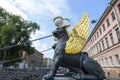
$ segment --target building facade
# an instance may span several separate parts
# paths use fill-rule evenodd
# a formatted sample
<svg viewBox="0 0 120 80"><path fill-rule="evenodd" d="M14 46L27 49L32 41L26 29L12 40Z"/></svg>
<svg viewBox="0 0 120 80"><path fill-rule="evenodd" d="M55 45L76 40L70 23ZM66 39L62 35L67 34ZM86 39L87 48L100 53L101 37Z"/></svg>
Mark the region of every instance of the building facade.
<svg viewBox="0 0 120 80"><path fill-rule="evenodd" d="M104 71L105 71L105 73L108 78L112 78L120 80L120 0L111 0L111 1L108 5L108 6L104 12L100 19L96 25L94 29L88 38L87 42L84 48L83 47L83 51L89 52L88 53L88 55L94 59L102 66Z"/></svg>
<svg viewBox="0 0 120 80"><path fill-rule="evenodd" d="M49 58L43 58L43 66L48 69L52 69L53 64L53 60Z"/></svg>
<svg viewBox="0 0 120 80"><path fill-rule="evenodd" d="M35 49L33 53L34 54L28 55L25 53L27 52L23 52L23 58L24 56L23 61L23 68L27 68L31 69L35 68L33 69L38 69L42 67L43 65L43 54Z"/></svg>

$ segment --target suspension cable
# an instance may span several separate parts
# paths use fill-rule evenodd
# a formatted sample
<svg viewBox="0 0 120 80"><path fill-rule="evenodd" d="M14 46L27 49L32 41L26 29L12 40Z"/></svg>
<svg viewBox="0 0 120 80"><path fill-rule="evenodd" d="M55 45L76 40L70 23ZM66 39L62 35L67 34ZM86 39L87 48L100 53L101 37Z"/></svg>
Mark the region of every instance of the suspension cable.
<svg viewBox="0 0 120 80"><path fill-rule="evenodd" d="M22 59L25 57L19 57L21 58L17 58L5 61L5 60L1 62L0 63L0 64L10 62ZM47 49L39 52L42 52L40 53L45 52L53 49L51 48ZM27 56L28 57L31 55Z"/></svg>
<svg viewBox="0 0 120 80"><path fill-rule="evenodd" d="M54 48L51 48L41 51L41 53L44 52L48 51L53 49Z"/></svg>
<svg viewBox="0 0 120 80"><path fill-rule="evenodd" d="M47 36L46 36L36 39L29 41L27 42L32 42L43 39L53 36L54 35L49 35Z"/></svg>
<svg viewBox="0 0 120 80"><path fill-rule="evenodd" d="M19 44L8 46L6 46L2 48L0 48L0 51L3 50L11 48L22 45L27 43L32 42L43 39L53 36L54 35L50 35L46 36L36 39L29 41Z"/></svg>
<svg viewBox="0 0 120 80"><path fill-rule="evenodd" d="M0 48L0 52L1 50L5 50L3 58L3 60L4 61L0 62L0 64L3 63L10 62L21 59L24 57L18 58L16 58L11 60L5 61L6 51L8 49L18 46L31 42L32 42L43 39L53 36L54 35L49 35L47 36L46 36L36 39L29 41L19 44L8 46L6 46L2 48ZM45 52L53 49L51 48L41 51L42 52L40 53Z"/></svg>

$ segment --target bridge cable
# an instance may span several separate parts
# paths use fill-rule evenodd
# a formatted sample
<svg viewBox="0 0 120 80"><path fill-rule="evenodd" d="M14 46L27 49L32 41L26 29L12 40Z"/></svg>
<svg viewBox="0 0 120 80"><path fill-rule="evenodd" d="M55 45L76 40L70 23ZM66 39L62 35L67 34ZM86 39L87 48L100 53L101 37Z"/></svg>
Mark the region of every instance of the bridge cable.
<svg viewBox="0 0 120 80"><path fill-rule="evenodd" d="M12 59L12 60L5 61L6 51L8 49L18 46L31 42L32 42L43 39L53 36L54 35L49 35L47 36L46 36L36 39L29 41L19 44L8 46L6 46L2 48L0 48L0 52L1 50L5 50L4 51L3 61L1 62L0 63L10 62L13 61L21 59L21 58ZM53 49L51 48L41 51L42 52L40 53L45 52Z"/></svg>

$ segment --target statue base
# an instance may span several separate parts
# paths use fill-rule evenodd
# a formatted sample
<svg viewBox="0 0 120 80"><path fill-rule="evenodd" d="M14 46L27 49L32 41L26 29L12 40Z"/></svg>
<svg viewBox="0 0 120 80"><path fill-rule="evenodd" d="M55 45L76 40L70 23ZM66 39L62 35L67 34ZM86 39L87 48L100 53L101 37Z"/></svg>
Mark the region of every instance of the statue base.
<svg viewBox="0 0 120 80"><path fill-rule="evenodd" d="M68 75L60 74L56 74L54 78L54 80L77 80L71 77L73 76ZM44 77L43 80L45 80Z"/></svg>
<svg viewBox="0 0 120 80"><path fill-rule="evenodd" d="M53 79L56 80L76 80L71 77L72 76L67 76L63 74L56 74L55 78Z"/></svg>
<svg viewBox="0 0 120 80"><path fill-rule="evenodd" d="M95 76L94 75L87 75L87 74L73 74L73 75L64 75L64 74L57 74L55 75L54 80L98 80L98 78ZM51 79L49 79L49 74L46 75L43 77L43 80L51 80ZM103 79L99 79L99 80L103 80ZM45 78L48 77L48 79ZM104 78L105 79L105 78Z"/></svg>

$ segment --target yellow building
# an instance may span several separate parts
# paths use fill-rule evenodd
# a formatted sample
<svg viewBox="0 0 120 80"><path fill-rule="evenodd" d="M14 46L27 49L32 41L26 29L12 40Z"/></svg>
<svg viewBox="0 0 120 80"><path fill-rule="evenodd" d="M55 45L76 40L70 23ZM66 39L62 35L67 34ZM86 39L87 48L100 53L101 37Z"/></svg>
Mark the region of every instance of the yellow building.
<svg viewBox="0 0 120 80"><path fill-rule="evenodd" d="M43 64L44 68L51 69L52 69L53 64L53 60L49 58L43 58Z"/></svg>
<svg viewBox="0 0 120 80"><path fill-rule="evenodd" d="M35 49L33 53L34 54L32 54L28 56L27 56L24 51L23 55L24 59L23 60L23 68L32 68L30 69L37 68L38 69L42 67L43 65L43 54Z"/></svg>

